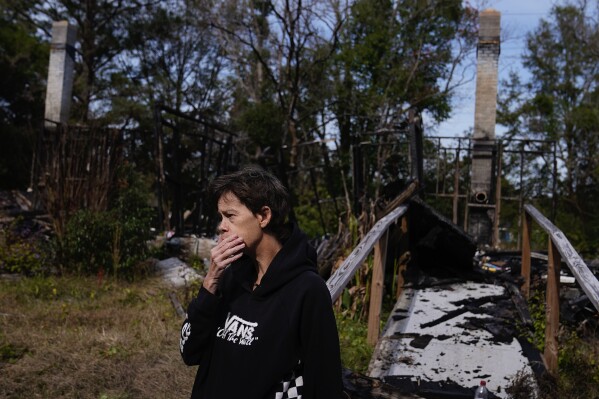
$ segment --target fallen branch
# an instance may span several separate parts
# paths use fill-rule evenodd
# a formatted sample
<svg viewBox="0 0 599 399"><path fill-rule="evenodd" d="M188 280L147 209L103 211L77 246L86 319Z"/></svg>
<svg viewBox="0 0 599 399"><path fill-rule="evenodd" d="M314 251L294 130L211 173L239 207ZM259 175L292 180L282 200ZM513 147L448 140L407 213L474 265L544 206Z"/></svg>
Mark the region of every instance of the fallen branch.
<svg viewBox="0 0 599 399"><path fill-rule="evenodd" d="M168 295L174 308L176 312L181 318L185 318L186 317L186 313L174 292L169 292L169 294Z"/></svg>

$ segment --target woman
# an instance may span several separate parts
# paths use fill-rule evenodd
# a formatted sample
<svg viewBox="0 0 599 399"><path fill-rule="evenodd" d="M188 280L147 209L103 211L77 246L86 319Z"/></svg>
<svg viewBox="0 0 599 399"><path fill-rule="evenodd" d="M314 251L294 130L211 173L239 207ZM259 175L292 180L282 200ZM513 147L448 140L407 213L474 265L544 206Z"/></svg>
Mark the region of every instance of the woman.
<svg viewBox="0 0 599 399"><path fill-rule="evenodd" d="M283 185L271 174L257 167L247 167L241 171L216 178L211 185L211 191L217 202L218 212L222 219L219 225L220 236L217 245L212 249L209 269L197 297L191 301L181 333L180 350L186 365L199 365L191 397L205 399L249 399L312 398L335 399L342 397L341 371L338 336L329 292L324 281L317 273L315 251L297 226L284 224L289 210L288 194Z"/></svg>

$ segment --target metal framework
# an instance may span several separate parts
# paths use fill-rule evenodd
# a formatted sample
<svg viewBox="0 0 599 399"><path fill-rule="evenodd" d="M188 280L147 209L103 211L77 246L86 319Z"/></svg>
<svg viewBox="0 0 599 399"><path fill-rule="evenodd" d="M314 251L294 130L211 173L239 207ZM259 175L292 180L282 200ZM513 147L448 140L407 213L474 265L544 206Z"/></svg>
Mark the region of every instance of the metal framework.
<svg viewBox="0 0 599 399"><path fill-rule="evenodd" d="M491 201L494 205L493 245L497 246L500 242L499 231L501 223L501 204L505 201L517 202L520 215L525 202L529 200L527 180L532 168L543 169L550 179L550 184L546 189L550 190L552 202L550 219L554 221L557 204L557 149L555 141L547 140L534 140L512 139L508 141L497 140L495 152L495 185L490 198L486 198L483 202ZM426 168L429 177L434 169L433 185L426 186L425 194L439 198L452 199L452 221L457 225L462 215L464 230L468 226L469 189L471 169L472 139L446 136L425 136L425 141L433 145L424 155L424 163L430 167ZM501 179L509 178L510 182L517 182L513 188L513 193L506 195L502 194ZM517 243L520 245L519 228Z"/></svg>

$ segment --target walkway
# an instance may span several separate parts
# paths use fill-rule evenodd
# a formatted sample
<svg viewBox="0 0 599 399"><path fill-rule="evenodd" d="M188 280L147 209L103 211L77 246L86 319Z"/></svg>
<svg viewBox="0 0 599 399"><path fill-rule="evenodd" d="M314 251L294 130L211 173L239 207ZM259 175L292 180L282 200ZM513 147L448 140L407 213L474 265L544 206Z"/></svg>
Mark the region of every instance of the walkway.
<svg viewBox="0 0 599 399"><path fill-rule="evenodd" d="M473 282L458 282L444 285L404 289L391 314L371 361L369 375L401 388L402 392L416 391L421 395L437 392L452 393L452 397L471 398L474 390L481 380L486 380L488 389L499 398L507 398L506 388L513 377L520 371L533 372L520 343L515 337L517 313L509 294L504 286Z"/></svg>

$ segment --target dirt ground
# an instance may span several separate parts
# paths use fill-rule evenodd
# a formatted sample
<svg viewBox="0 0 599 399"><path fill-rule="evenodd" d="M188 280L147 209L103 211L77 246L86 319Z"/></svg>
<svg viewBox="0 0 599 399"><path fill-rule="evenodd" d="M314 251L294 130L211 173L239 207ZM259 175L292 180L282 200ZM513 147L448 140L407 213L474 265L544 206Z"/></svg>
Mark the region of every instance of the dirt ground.
<svg viewBox="0 0 599 399"><path fill-rule="evenodd" d="M0 398L84 398L107 399L158 398L189 398L196 368L184 366L178 351L181 317L177 315L167 293L173 290L154 277L134 284L105 281L100 283L94 278L24 278L17 281L0 279ZM192 291L183 289L175 293L185 305L185 298Z"/></svg>

